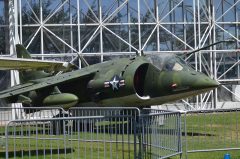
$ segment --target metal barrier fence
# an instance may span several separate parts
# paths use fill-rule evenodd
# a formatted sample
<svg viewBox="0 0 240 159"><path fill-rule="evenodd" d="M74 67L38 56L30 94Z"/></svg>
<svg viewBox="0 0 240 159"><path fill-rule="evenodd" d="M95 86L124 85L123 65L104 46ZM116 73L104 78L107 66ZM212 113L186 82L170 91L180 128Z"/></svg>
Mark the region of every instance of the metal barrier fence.
<svg viewBox="0 0 240 159"><path fill-rule="evenodd" d="M149 109L144 109L142 112L141 117L140 124L142 128L140 133L141 135L142 144L140 148L140 149L142 153L142 158L146 159L151 158L151 159L168 158L172 156L180 155L180 159L181 158L182 152L181 138L182 134L181 127L181 116L180 112L174 112L161 110Z"/></svg>
<svg viewBox="0 0 240 159"><path fill-rule="evenodd" d="M47 119L56 117L57 114L59 114L59 112L64 112L64 110L62 108L58 107L40 107L42 108L30 107L26 108L20 107L0 107L0 158L5 158L6 142L6 133L5 128L8 123L13 120L20 120L24 119L24 120L28 119L30 120L37 119L41 119L45 118ZM19 133L16 129L15 133Z"/></svg>
<svg viewBox="0 0 240 159"><path fill-rule="evenodd" d="M98 115L109 116L113 116L117 122L125 122L125 126L119 127L119 124L117 130L121 130L120 134L134 134L135 137L137 137L136 143L134 143L136 147L134 148L138 150L137 154L137 158L166 158L172 156L179 155L182 153L180 141L181 137L181 113L177 112L155 109L146 109L140 110L136 108L111 108L113 107L105 108L101 108L97 107L93 108L71 108L69 112L70 116L94 116ZM129 141L127 142L133 143L133 141ZM137 125L133 124L136 123Z"/></svg>
<svg viewBox="0 0 240 159"><path fill-rule="evenodd" d="M38 107L40 108L33 107L29 107L25 108L21 107L0 107L0 127L4 127L8 122L13 120L28 119L38 119L49 118L53 118L57 116L60 112L66 112L60 107ZM5 132L3 129L0 129L0 136L4 136Z"/></svg>
<svg viewBox="0 0 240 159"><path fill-rule="evenodd" d="M187 159L189 153L210 152L222 151L233 150L240 150L240 134L239 130L240 130L239 126L240 122L240 109L231 109L227 110L223 109L221 110L211 110L193 111L189 111L183 114L184 116L184 120L183 124L184 130L183 129L184 139L183 143L184 147L186 156Z"/></svg>
<svg viewBox="0 0 240 159"><path fill-rule="evenodd" d="M72 158L91 159L109 158L130 159L134 158L138 159L145 158L165 158L169 156L181 154L180 130L180 126L181 119L179 113L173 112L159 112L148 110L149 113L141 114L138 108L73 108L69 110L69 114L56 114L50 118L40 119L35 118L31 119L21 119L10 121L7 124L5 128L5 147L0 148L0 156L4 156L7 158ZM146 113L146 110L141 111Z"/></svg>
<svg viewBox="0 0 240 159"><path fill-rule="evenodd" d="M130 159L134 158L139 159L152 159L167 158L172 156L179 155L181 159L183 150L187 159L190 153L211 152L231 150L240 150L240 136L239 132L240 114L240 109L220 110L190 111L183 113L154 109L146 109L140 110L136 108L71 108L67 114L62 108L45 108L12 108L6 107L0 109L0 158L72 158L91 159L109 158Z"/></svg>
<svg viewBox="0 0 240 159"><path fill-rule="evenodd" d="M33 107L0 107L0 126L3 125L7 124L5 123L11 120L22 119L28 119L45 118L51 118L55 116L57 116L55 115L60 113L58 112L66 112L60 107L37 107L39 108Z"/></svg>
<svg viewBox="0 0 240 159"><path fill-rule="evenodd" d="M106 123L110 123L109 124L109 125L101 123L100 124L96 123L94 124L105 130L108 129L108 131L110 130L109 127L110 124L111 128L114 129L111 131L120 131L117 133L128 134L132 134L136 133L136 128L133 127L137 125L136 124L140 115L140 111L138 108L132 107L125 108L119 107L103 107L105 108L99 107L89 107L85 108L81 107L74 107L69 109L69 116L73 117L86 116L107 116L112 117L108 120L104 122ZM77 129L77 125L73 125L73 130Z"/></svg>

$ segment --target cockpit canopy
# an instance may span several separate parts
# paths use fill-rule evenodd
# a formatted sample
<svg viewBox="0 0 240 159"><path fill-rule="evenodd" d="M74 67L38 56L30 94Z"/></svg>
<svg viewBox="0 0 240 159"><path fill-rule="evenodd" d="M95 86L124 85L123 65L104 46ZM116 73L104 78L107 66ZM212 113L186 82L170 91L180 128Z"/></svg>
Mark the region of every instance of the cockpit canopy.
<svg viewBox="0 0 240 159"><path fill-rule="evenodd" d="M188 71L193 70L185 61L178 56L174 55L175 54L168 53L166 54L162 53L158 55L148 55L147 58L150 63L151 63L161 71Z"/></svg>

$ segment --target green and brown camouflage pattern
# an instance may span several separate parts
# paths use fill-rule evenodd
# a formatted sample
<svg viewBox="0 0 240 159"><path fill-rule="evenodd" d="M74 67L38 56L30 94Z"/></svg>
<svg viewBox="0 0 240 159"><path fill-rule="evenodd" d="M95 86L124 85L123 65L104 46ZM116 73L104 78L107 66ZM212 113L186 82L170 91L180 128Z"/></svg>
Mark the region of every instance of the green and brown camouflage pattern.
<svg viewBox="0 0 240 159"><path fill-rule="evenodd" d="M105 62L85 67L81 69L52 76L41 77L40 73L38 78L37 76L25 78L21 84L0 92L0 98L4 99L10 103L20 102L25 106L61 106L67 109L73 106L136 106L141 107L153 105L159 105L164 103L171 102L199 94L216 88L219 84L204 74L196 71L190 67L180 58L173 54L158 54L160 55L138 56L131 58L122 58ZM22 57L28 57L26 54ZM39 72L34 72L38 75ZM30 73L28 76L32 76ZM26 77L28 75L22 75Z"/></svg>

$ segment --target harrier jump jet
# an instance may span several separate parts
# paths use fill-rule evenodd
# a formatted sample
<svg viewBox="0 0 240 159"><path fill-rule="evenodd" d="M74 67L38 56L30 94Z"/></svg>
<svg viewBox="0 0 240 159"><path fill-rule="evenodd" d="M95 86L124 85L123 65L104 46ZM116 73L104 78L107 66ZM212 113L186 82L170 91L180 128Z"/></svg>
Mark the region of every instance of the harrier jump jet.
<svg viewBox="0 0 240 159"><path fill-rule="evenodd" d="M16 46L17 58L0 58L0 70L19 70L20 84L0 92L0 99L3 99L10 103L22 103L24 107L60 106L66 109L75 106L132 106L143 107L153 105L159 105L164 103L171 102L184 98L200 94L218 87L219 83L204 74L193 69L180 57L172 53L153 55L145 55L128 58L122 58L88 66L77 70L72 64L64 62L48 61L34 60L23 46L19 44ZM190 53L201 50L199 49ZM60 71L62 73L56 73Z"/></svg>

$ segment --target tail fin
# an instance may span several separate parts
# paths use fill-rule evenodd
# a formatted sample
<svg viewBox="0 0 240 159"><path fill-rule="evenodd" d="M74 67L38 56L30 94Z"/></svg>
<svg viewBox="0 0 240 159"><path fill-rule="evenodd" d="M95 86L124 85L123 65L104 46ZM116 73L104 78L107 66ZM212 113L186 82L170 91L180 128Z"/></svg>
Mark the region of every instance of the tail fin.
<svg viewBox="0 0 240 159"><path fill-rule="evenodd" d="M16 45L17 58L22 58L31 59L32 58L30 54L27 50L26 48L19 44Z"/></svg>
<svg viewBox="0 0 240 159"><path fill-rule="evenodd" d="M21 70L23 71L19 71L20 84L21 83L25 83L30 80L33 80L41 78L49 77L52 74L47 73L43 71L27 70L28 71L24 70ZM32 58L30 54L25 47L19 44L17 44L16 47L17 56L18 58L22 58L31 59Z"/></svg>

